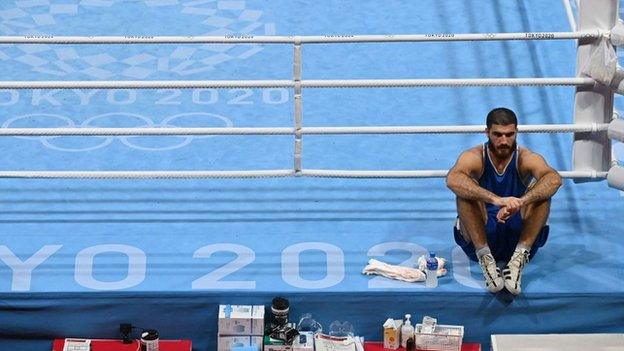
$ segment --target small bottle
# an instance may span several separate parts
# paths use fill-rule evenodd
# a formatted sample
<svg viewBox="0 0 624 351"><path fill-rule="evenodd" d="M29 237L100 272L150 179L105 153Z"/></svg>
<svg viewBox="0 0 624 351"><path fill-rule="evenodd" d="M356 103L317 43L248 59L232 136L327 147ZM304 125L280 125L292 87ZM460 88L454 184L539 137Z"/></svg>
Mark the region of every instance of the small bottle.
<svg viewBox="0 0 624 351"><path fill-rule="evenodd" d="M401 328L401 346L406 349L408 339L413 338L414 334L414 328L411 324L410 320L411 316L410 314L406 314L405 317L406 319Z"/></svg>
<svg viewBox="0 0 624 351"><path fill-rule="evenodd" d="M412 337L408 339L406 345L406 351L414 351L416 350L415 346L415 342L414 337Z"/></svg>
<svg viewBox="0 0 624 351"><path fill-rule="evenodd" d="M437 272L438 266L438 262L435 256L435 252L431 251L429 254L429 258L427 258L426 263L427 268L426 277L426 287L433 288L438 286Z"/></svg>

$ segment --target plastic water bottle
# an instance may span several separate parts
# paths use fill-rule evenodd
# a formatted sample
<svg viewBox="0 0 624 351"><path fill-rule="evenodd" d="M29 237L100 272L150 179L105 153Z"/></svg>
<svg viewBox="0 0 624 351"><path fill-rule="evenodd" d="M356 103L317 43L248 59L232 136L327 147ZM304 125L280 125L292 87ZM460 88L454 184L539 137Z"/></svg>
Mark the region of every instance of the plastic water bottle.
<svg viewBox="0 0 624 351"><path fill-rule="evenodd" d="M433 288L438 286L437 272L438 266L438 262L435 256L435 252L431 251L429 254L429 258L427 258L426 263L427 268L426 277L426 287Z"/></svg>
<svg viewBox="0 0 624 351"><path fill-rule="evenodd" d="M406 349L408 339L413 338L414 334L414 328L411 323L410 320L411 316L410 314L406 314L405 316L406 320L403 324L401 328L401 346Z"/></svg>

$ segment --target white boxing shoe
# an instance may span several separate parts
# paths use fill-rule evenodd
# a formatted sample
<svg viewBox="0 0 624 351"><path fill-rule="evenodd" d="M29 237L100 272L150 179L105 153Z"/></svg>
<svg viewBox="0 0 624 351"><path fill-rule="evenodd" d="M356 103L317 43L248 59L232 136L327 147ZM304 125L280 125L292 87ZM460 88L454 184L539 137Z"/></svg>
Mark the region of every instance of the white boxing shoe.
<svg viewBox="0 0 624 351"><path fill-rule="evenodd" d="M496 261L492 254L485 254L479 259L479 263L483 271L484 277L485 277L486 287L491 293L496 293L503 289L505 284L501 275L501 271L496 265Z"/></svg>
<svg viewBox="0 0 624 351"><path fill-rule="evenodd" d="M504 283L505 286L508 291L513 294L516 295L520 294L521 290L521 282L522 270L529 261L529 251L522 249L518 249L514 251L514 252L510 260L503 271Z"/></svg>

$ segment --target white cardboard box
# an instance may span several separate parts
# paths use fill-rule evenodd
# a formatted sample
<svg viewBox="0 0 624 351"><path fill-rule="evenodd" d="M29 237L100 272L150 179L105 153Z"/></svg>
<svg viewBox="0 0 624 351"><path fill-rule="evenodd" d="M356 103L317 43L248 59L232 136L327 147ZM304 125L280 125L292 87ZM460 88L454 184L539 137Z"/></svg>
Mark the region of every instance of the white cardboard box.
<svg viewBox="0 0 624 351"><path fill-rule="evenodd" d="M218 351L229 351L236 347L241 347L250 346L250 336L218 336Z"/></svg>
<svg viewBox="0 0 624 351"><path fill-rule="evenodd" d="M254 349L258 351L262 351L262 342L263 340L261 336L218 336L218 351L230 351L238 347L254 347Z"/></svg>
<svg viewBox="0 0 624 351"><path fill-rule="evenodd" d="M402 324L402 320L395 320L389 317L383 325L384 331L383 336L384 334L384 348L396 350L400 347L400 332Z"/></svg>
<svg viewBox="0 0 624 351"><path fill-rule="evenodd" d="M218 335L228 336L243 335L256 335L261 336L264 332L264 306L236 305L219 305Z"/></svg>
<svg viewBox="0 0 624 351"><path fill-rule="evenodd" d="M264 336L264 327L265 309L265 305L256 305L252 307L251 319L252 321L252 331L251 335L260 336ZM262 338L260 338L260 345L262 345Z"/></svg>

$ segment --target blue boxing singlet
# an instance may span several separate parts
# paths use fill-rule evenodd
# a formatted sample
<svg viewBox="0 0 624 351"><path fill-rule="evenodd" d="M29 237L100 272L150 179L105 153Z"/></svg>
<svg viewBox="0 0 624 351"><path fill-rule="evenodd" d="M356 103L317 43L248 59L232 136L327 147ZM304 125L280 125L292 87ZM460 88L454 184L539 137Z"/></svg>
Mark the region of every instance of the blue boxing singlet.
<svg viewBox="0 0 624 351"><path fill-rule="evenodd" d="M484 168L483 173L479 179L479 185L484 188L501 197L507 197L511 196L519 198L525 194L527 186L519 174L518 165L518 148L512 152L512 156L503 173L499 174L496 168L492 162L489 155L488 148L489 141L483 144L483 150ZM489 214L495 216L498 211L498 207L487 202L485 205Z"/></svg>

